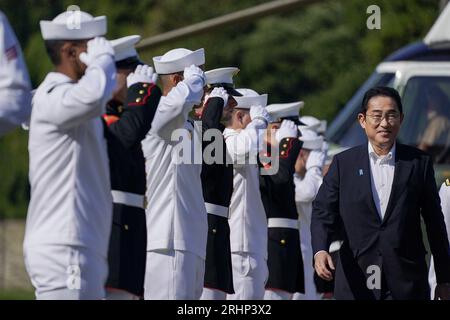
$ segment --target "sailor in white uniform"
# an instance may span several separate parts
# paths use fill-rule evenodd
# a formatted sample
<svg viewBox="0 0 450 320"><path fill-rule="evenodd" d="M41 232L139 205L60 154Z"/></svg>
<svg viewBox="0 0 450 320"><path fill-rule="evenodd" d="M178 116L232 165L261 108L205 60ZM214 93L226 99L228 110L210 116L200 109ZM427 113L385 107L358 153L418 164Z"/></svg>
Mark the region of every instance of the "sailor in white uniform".
<svg viewBox="0 0 450 320"><path fill-rule="evenodd" d="M311 233L310 229L312 209L312 203L322 183L322 170L325 159L325 153L321 150L323 145L323 137L319 136L313 131L308 129L303 129L300 125L302 135L299 139L303 142L303 146L296 163L296 172L294 176L294 181L296 189L295 198L296 202L300 228L300 241L304 264L305 280L305 294L298 293L294 295L294 300L317 300L321 297L317 292L314 280L314 271L312 263L313 259L311 241Z"/></svg>
<svg viewBox="0 0 450 320"><path fill-rule="evenodd" d="M31 86L29 76L21 49L16 37L5 15L0 10L0 137L23 123L28 122L31 111Z"/></svg>
<svg viewBox="0 0 450 320"><path fill-rule="evenodd" d="M446 223L447 234L450 238L450 179L446 179L446 180L442 185L439 192L441 203L442 210L444 215L445 225ZM436 281L436 277L433 258L431 258L429 272L429 283L431 290L431 299L434 299L437 280Z"/></svg>
<svg viewBox="0 0 450 320"><path fill-rule="evenodd" d="M143 152L146 159L147 188L146 192L147 206L146 210L147 224L147 259L144 292L145 299L200 299L203 287L208 225L200 175L202 167L202 159L192 159L201 149L202 145L196 141L200 129L188 121L188 114L195 105L199 105L204 94L205 78L204 72L198 67L205 64L204 49L193 51L181 48L171 50L162 56L153 58L155 69L161 79L163 95L160 100L149 132L142 143ZM180 150L187 143L188 149L193 149L190 156L186 157L187 149ZM174 136L178 133L185 133L180 141Z"/></svg>
<svg viewBox="0 0 450 320"><path fill-rule="evenodd" d="M265 108L267 104L267 94L260 95L251 89L236 89L244 96L235 98L237 104L224 130L224 134L227 150L232 160L234 169L234 189L230 205L230 216L229 220L233 275L233 282L235 294L227 295L227 299L234 300L250 300L263 299L265 291L265 284L268 278L267 257L267 222L259 187L259 168L256 160L269 120L269 116Z"/></svg>
<svg viewBox="0 0 450 320"><path fill-rule="evenodd" d="M115 86L116 69L114 63L114 51L108 41L102 37L106 32L106 16L94 17L84 12L77 12L80 16L80 28L67 28L74 12L64 12L51 21L41 21L41 31L50 57L56 70L48 74L34 94L28 146L30 159L29 174L31 189L31 199L29 204L24 245L24 255L26 267L38 299L103 299L105 294L104 287L107 275L107 253L112 217L112 205L108 159L101 116Z"/></svg>

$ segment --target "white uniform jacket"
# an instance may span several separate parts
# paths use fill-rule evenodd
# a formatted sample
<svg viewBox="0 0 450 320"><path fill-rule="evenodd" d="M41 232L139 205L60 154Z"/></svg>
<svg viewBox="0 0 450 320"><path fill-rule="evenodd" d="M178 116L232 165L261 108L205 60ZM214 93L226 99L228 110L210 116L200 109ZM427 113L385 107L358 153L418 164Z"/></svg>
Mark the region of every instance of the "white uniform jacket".
<svg viewBox="0 0 450 320"><path fill-rule="evenodd" d="M300 244L304 263L305 285L305 293L300 296L306 300L315 300L319 299L313 279L314 275L314 271L312 263L313 257L310 226L311 226L312 203L317 194L323 179L321 171L319 167L311 167L306 173L302 180L297 174L294 174L295 192L295 198L297 209L299 216Z"/></svg>
<svg viewBox="0 0 450 320"><path fill-rule="evenodd" d="M110 97L115 86L115 67L112 57L104 56L94 65L88 67L84 76L76 83L62 73L50 72L34 94L29 136L29 178L31 186L31 198L28 210L24 248L45 244L55 244L85 246L106 258L112 218L112 203L108 159L103 124L100 116L105 112L105 106Z"/></svg>
<svg viewBox="0 0 450 320"><path fill-rule="evenodd" d="M160 249L170 249L188 251L195 254L204 259L206 255L207 223L207 215L204 203L200 174L202 166L201 157L196 162L180 163L183 153L180 149L182 142L172 141L171 136L175 130L185 128L189 133L183 137L183 140L188 139L192 157L194 156L194 145L201 152L201 143L194 143L193 137L200 133L187 120L188 113L192 110L193 105L199 103L203 93L202 81L196 77L179 82L166 96L161 97L150 131L142 142L143 153L146 159L147 188L146 193L147 205L146 209L147 227L147 251L152 251Z"/></svg>
<svg viewBox="0 0 450 320"><path fill-rule="evenodd" d="M233 194L231 199L229 225L230 223L230 239L232 252L242 252L260 254L262 257L267 258L267 221L261 197L259 183L259 169L256 163L256 156L258 152L258 146L264 132L265 126L260 126L261 120L254 120L244 129L237 131L226 127L223 133L229 155L232 160L234 168Z"/></svg>

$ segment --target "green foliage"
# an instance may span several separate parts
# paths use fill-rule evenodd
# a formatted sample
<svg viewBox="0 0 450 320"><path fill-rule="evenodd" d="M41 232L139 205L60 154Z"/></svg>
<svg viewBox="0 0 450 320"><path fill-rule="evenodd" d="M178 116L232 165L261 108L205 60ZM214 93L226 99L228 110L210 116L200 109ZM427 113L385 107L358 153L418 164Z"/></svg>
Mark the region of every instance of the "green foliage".
<svg viewBox="0 0 450 320"><path fill-rule="evenodd" d="M153 49L140 52L143 60L151 63L151 58L175 47L197 48L204 47L207 54L207 69L228 66L238 66L242 70L236 79L238 87L253 88L261 93L269 93L269 103L304 100L306 104L303 113L331 120L382 59L394 51L409 43L422 39L439 13L439 1L419 0L344 0L338 1L328 1L245 23L241 23L208 33L191 37ZM226 0L213 2L204 0L132 0L120 2L115 0L88 1L19 0L0 0L2 9L9 18L17 33L24 50L32 81L35 88L52 68L46 55L39 29L39 20L52 18L72 4L76 4L84 10L96 15L106 15L108 19L108 38L114 38L131 34L141 34L144 38L253 6L268 1L248 0ZM16 216L25 214L28 194L26 132L16 132L0 140L0 171L2 175L0 182L0 211ZM377 4L381 8L382 30L367 30L367 6Z"/></svg>
<svg viewBox="0 0 450 320"><path fill-rule="evenodd" d="M0 300L35 300L35 296L34 292L30 291L20 290L21 289L13 290L0 290Z"/></svg>

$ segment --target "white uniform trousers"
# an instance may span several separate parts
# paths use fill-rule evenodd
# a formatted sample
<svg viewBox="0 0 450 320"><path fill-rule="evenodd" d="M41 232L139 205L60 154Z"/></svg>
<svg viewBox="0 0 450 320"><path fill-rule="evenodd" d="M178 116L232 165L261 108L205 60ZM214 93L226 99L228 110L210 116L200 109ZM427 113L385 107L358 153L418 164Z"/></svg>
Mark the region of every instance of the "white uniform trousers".
<svg viewBox="0 0 450 320"><path fill-rule="evenodd" d="M305 294L299 293L295 293L293 296L293 300L321 300L321 294L317 292L316 286L314 282L314 268L312 263L313 259L313 256L311 240L310 228L306 221L305 222L301 221L300 224L300 244L302 253L304 273Z"/></svg>
<svg viewBox="0 0 450 320"><path fill-rule="evenodd" d="M204 281L205 260L193 253L187 251L173 250L156 250L147 252L147 259L144 290L144 298L147 300L198 300L202 293Z"/></svg>
<svg viewBox="0 0 450 320"><path fill-rule="evenodd" d="M266 290L264 296L264 300L292 300L293 294L289 292L281 290Z"/></svg>
<svg viewBox="0 0 450 320"><path fill-rule="evenodd" d="M140 300L140 297L137 296L124 290L108 288L106 290L106 296L105 300Z"/></svg>
<svg viewBox="0 0 450 320"><path fill-rule="evenodd" d="M24 250L25 265L31 281L36 290L35 291L36 299L41 300L98 300L105 298L105 291L104 286L107 278L108 270L107 259L93 252L88 248L77 246L51 245L41 245L37 246L27 247Z"/></svg>
<svg viewBox="0 0 450 320"><path fill-rule="evenodd" d="M268 279L269 272L268 274L267 260L259 254L243 252L232 252L233 283L235 294L227 294L227 300L261 300L264 298L265 290L265 285Z"/></svg>
<svg viewBox="0 0 450 320"><path fill-rule="evenodd" d="M200 300L226 300L227 296L227 293L223 291L217 289L205 288L204 286L203 291Z"/></svg>

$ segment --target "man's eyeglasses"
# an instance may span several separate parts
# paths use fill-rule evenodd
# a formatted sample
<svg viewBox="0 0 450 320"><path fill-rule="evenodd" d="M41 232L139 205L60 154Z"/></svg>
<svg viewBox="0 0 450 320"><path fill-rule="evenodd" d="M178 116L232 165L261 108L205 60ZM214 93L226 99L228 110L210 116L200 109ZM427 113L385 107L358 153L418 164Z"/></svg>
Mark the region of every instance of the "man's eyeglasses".
<svg viewBox="0 0 450 320"><path fill-rule="evenodd" d="M388 123L391 124L395 124L400 118L400 114L396 112L392 113L387 113L383 115L381 114L365 114L367 115L365 116L370 118L372 123L376 125L380 124L384 118L385 118Z"/></svg>

